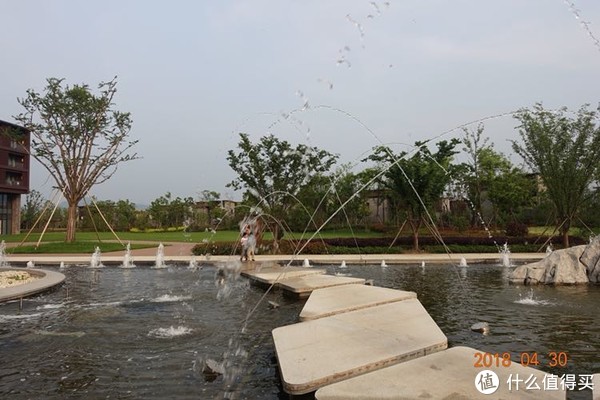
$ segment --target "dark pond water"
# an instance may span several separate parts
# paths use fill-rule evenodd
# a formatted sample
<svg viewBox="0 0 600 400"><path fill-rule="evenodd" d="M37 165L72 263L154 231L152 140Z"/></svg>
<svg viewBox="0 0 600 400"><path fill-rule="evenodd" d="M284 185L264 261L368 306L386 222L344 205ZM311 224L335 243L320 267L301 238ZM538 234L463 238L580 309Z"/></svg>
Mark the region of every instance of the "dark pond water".
<svg viewBox="0 0 600 400"><path fill-rule="evenodd" d="M228 398L267 399L288 398L281 391L270 331L276 327L295 322L304 303L287 299L279 293L269 293L264 300L276 301L281 307L273 309L263 300L242 334L242 321L264 294L264 290L250 286L244 278L222 281L211 267L191 271L186 265L161 269L141 267L131 269L70 267L62 271L67 275L66 284L56 291L25 300L21 311L17 302L0 304L0 398L21 399L37 398L200 399ZM597 317L600 288L592 286L566 287L520 287L507 284L508 268L489 265L478 265L462 269L445 266L393 266L386 268L371 266L327 267L328 271L373 279L378 286L414 291L448 338L450 346L465 345L493 353L510 352L514 361L523 352L538 353L542 370L558 374L589 374L600 371L597 353L600 347L600 323ZM202 364L207 358L225 364L226 374L215 378L202 374ZM565 367L550 368L545 355L553 351L567 353L568 361ZM486 336L471 331L469 326L478 321L488 321L492 331ZM588 398L589 393L569 393L569 399Z"/></svg>

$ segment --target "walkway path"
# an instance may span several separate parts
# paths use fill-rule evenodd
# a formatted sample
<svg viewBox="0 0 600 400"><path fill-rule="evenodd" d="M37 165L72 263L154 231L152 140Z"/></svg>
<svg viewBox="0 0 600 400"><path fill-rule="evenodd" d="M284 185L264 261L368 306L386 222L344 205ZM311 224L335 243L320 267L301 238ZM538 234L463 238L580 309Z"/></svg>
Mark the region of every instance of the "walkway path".
<svg viewBox="0 0 600 400"><path fill-rule="evenodd" d="M273 262L283 264L291 263L300 264L307 258L311 264L340 264L344 261L351 264L380 264L383 260L387 265L400 264L452 264L459 264L463 257L469 264L480 263L500 263L500 255L496 253L483 253L431 254L425 253L421 254L341 254L331 255L327 254L315 255L256 255L256 262ZM10 264L23 266L32 260L36 265L43 264L59 264L63 261L67 264L84 264L89 263L92 254L20 254L16 255L7 255L7 259ZM192 249L196 243L188 242L164 242L164 262L188 263L192 257ZM156 261L157 247L148 248L131 250L131 254L135 261L143 263L150 263ZM544 257L546 253L513 253L510 257L512 262L518 263L538 261ZM220 256L195 256L198 262L218 263L238 260L239 254ZM125 250L103 253L101 259L104 264L118 263L122 262Z"/></svg>

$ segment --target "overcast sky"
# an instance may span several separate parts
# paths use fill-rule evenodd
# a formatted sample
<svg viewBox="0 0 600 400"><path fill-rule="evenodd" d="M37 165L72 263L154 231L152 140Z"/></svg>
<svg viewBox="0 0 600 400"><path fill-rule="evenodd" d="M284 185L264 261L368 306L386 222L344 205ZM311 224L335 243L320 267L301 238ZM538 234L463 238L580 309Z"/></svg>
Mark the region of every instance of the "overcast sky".
<svg viewBox="0 0 600 400"><path fill-rule="evenodd" d="M135 150L144 158L122 165L110 181L94 188L91 193L100 199L127 199L143 205L170 191L174 196L195 197L203 189L219 191L223 198L239 199L242 195L224 187L235 177L226 160L227 150L237 147L238 132L247 132L256 140L269 132L294 144L305 143L340 154L342 162L357 162L376 144L412 144L417 140L462 136L459 126L484 118L486 131L497 149L519 162L511 153L509 140L518 139L517 121L509 116L492 118L541 101L547 109L564 106L576 111L584 102L597 106L600 99L600 2L596 0L462 0L350 1L346 0L134 1L2 1L0 119L14 122L13 116L23 110L17 101L30 87L41 92L48 77L65 78L68 83L86 83L95 88L99 82L118 76L117 109L133 113L132 138L140 140ZM32 187L49 198L53 183L40 165L32 159Z"/></svg>

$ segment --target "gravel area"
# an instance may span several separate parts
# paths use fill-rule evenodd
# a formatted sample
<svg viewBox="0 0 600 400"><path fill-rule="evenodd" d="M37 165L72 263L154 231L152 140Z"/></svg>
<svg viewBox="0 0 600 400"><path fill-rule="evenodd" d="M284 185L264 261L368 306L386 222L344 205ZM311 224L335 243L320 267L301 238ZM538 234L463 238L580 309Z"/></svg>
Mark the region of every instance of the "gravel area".
<svg viewBox="0 0 600 400"><path fill-rule="evenodd" d="M32 282L39 278L24 271L0 271L0 288L11 287Z"/></svg>

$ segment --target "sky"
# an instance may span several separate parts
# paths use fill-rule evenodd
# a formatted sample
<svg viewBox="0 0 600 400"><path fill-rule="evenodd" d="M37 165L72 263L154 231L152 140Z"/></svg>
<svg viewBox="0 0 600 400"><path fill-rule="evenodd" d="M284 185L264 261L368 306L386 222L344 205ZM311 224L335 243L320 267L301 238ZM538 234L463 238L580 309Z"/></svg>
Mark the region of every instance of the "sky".
<svg viewBox="0 0 600 400"><path fill-rule="evenodd" d="M386 144L397 150L409 149L416 140L440 140L463 136L462 127L474 129L480 121L495 148L517 164L521 162L511 151L511 140L519 140L518 123L509 113L541 102L548 110L564 106L574 111L587 103L596 108L600 100L600 3L596 0L409 0L401 1L315 0L163 1L141 0L91 2L72 0L2 1L0 119L15 123L13 116L23 111L17 100L25 96L27 89L42 91L48 77L64 78L67 84L87 83L92 88L117 76L116 109L132 113L131 139L139 140L134 151L143 158L123 164L110 180L93 188L90 194L101 200L127 199L141 206L168 192L174 196L199 198L201 190L218 191L223 199L240 199L242 194L225 186L236 176L227 161L227 151L237 147L240 132L248 133L254 141L270 133L295 145L301 143L331 151L358 170L366 166L360 163L375 145ZM53 182L41 165L32 159L30 187L50 199Z"/></svg>

